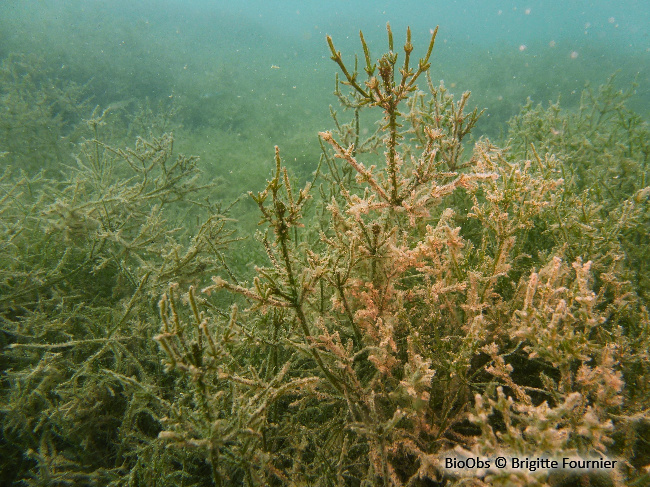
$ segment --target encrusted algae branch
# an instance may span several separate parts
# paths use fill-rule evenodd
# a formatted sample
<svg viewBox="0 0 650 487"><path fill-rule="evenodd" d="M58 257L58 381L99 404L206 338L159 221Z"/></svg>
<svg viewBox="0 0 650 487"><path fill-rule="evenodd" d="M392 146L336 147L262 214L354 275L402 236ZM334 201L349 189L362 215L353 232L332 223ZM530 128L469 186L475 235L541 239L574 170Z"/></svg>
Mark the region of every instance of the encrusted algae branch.
<svg viewBox="0 0 650 487"><path fill-rule="evenodd" d="M360 182L368 183L375 195L375 199L369 202L370 208L379 209L385 205L398 213L407 212L411 226L419 218L428 216L430 208L458 188L472 188L477 181L497 178L494 172L455 173L462 150L461 142L475 124L480 114L475 110L469 114L464 114L469 92L465 93L456 105L443 90L432 89L433 101L428 107L421 107L422 96L417 93L417 79L430 68L429 60L433 50L438 29L433 29L426 55L419 60L417 71L410 64L412 50L411 31L407 28L407 37L404 47L404 62L400 69L397 64L398 56L393 50L393 38L389 23L387 25L389 49L374 65L371 61L369 49L361 32L360 37L366 62L365 71L367 78L361 87L358 71L350 72L329 36L327 38L333 60L337 63L346 79L343 83L352 87L356 97L345 98L354 107L380 107L384 113L381 129L385 134L384 139L386 167L384 175L374 166L367 167L358 159L356 146L343 147L330 132L319 132L320 137L335 149L335 157L343 159L358 173ZM404 121L412 125L405 132L414 132L420 139L422 150L416 158L410 153L409 143L402 143ZM408 101L409 114L403 115L399 109L400 103ZM443 163L447 165L448 173L441 172ZM431 183L443 179L443 184ZM448 127L442 125L443 120L448 123ZM368 208L360 207L364 213ZM378 71L379 79L374 74Z"/></svg>
<svg viewBox="0 0 650 487"><path fill-rule="evenodd" d="M331 59L337 63L347 80L345 83L354 88L361 97L358 105L379 106L385 111L383 129L389 132L386 141L388 170L390 175L390 195L386 199L394 206L399 205L406 195L400 194L400 186L397 181L401 163L398 157L397 148L398 142L401 137L398 120L400 114L398 107L416 88L416 82L421 74L428 71L430 67L429 59L432 53L438 31L438 27L432 32L426 56L419 60L417 72L410 66L410 56L413 50L410 27L407 30L407 38L404 47L405 56L403 65L399 70L401 77L400 83L396 85L395 74L398 56L393 51L393 36L390 26L387 22L389 51L380 58L376 64L372 64L369 49L361 31L360 37L364 52L366 63L365 71L368 77L365 90L357 80L358 74L355 69L351 74L343 62L340 52L336 50L331 37L327 35L327 41L332 54ZM377 70L382 83L374 74ZM323 139L328 140L326 133L322 133Z"/></svg>

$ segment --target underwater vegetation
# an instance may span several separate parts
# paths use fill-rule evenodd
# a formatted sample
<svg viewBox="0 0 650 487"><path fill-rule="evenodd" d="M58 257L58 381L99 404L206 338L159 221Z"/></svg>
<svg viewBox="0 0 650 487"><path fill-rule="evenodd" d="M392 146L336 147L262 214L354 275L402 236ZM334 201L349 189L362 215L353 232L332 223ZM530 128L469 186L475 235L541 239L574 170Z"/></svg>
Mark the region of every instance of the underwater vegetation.
<svg viewBox="0 0 650 487"><path fill-rule="evenodd" d="M208 182L195 157L175 153L168 112L141 105L128 117L122 107L90 108L81 86L38 82L38 73L22 57L8 58L1 65L0 160L0 335L2 378L0 393L0 482L4 485L199 486L206 485L493 486L646 485L650 480L650 320L647 307L650 290L649 124L627 107L632 91L617 90L614 77L598 89L587 87L576 110L527 103L509 122L504 140L469 139L482 113L469 108L470 92L457 97L429 76L437 29L422 57L415 59L410 30L399 47L388 25L388 50L376 59L361 34L362 55L347 63L331 38L327 40L338 75L335 92L342 110L332 110L332 129L319 133L323 155L311 182L300 182L285 166L280 148L275 148L274 171L264 188L249 188L260 222L253 270L232 264L241 249L232 207L211 200L221 181ZM467 478L441 468L449 451L461 456L606 457L617 459L619 468L609 472L485 471ZM362 120L375 119L374 131L362 130Z"/></svg>

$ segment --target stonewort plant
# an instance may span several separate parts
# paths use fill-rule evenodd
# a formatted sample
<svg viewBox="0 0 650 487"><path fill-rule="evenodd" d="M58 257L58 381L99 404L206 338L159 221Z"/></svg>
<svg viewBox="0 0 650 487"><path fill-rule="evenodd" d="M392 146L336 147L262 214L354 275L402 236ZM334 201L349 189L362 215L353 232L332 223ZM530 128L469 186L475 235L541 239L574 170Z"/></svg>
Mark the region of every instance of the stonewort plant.
<svg viewBox="0 0 650 487"><path fill-rule="evenodd" d="M414 64L410 29L399 54L388 25L388 51L374 61L362 34L363 57L350 66L327 37L332 57L342 74L335 91L343 106L354 114L350 123L342 123L334 111L335 130L321 133L325 173L317 201L311 203L316 179L298 190L276 148L274 174L263 191L250 194L261 212L259 237L267 256L251 282L240 282L232 275L215 276L201 294L172 285L159 303L163 329L156 339L166 354L166 370L176 373L178 387L191 386L191 395L176 398L159 437L173 447L203 451L216 485L587 485L601 474L559 477L548 472L482 473L469 479L445 475L440 459L452 449L478 455L615 455L624 467L604 475L609 485L640 484L648 480L648 357L650 325L642 297L643 268L632 281L637 258L624 252L629 238L648 239L640 225L648 210L646 178L620 185L614 202L599 192L613 216L628 215L613 223L601 212L576 204L596 181L580 176L581 151L551 153L547 135L531 138L531 106L514 122L510 149L501 149L485 138L468 145L468 136L480 113L467 111L469 92L456 101L442 84L436 88L427 75L437 32L433 30L427 52ZM378 130L363 141L359 112L377 113ZM646 155L640 162L631 157L624 163L646 175L647 154L641 141L632 143L628 151ZM231 294L232 309L223 312L211 295ZM648 128L640 120L622 117L633 135ZM565 131L585 129L570 127L574 116L565 116ZM548 123L549 114L539 111L539 124ZM600 137L606 127L588 126ZM618 144L604 145L616 157ZM426 75L425 92L417 85ZM602 99L620 96L612 91Z"/></svg>
<svg viewBox="0 0 650 487"><path fill-rule="evenodd" d="M119 485L136 482L148 485L161 481L169 485L176 472L168 466L169 454L157 444L158 419L168 407L162 392L159 351L151 338L156 299L171 279L190 283L201 270L221 268L222 252L230 233L224 227L227 220L217 206L197 199L212 186L200 182L196 158L174 153L171 133L137 139L134 147L119 148L105 142L101 133L110 119L110 111L96 109L78 130L88 136L76 146L75 157L56 167L45 167L35 175L9 164L0 178L0 332L2 375L0 394L0 422L2 429L0 483L7 485ZM185 235L178 221L204 212L210 214L192 236ZM15 118L21 117L22 104L14 100ZM44 130L45 121L32 130ZM33 120L31 111L26 112L27 121ZM58 180L46 175L58 172ZM11 154L20 161L20 152Z"/></svg>
<svg viewBox="0 0 650 487"><path fill-rule="evenodd" d="M626 105L634 93L635 85L626 90L617 89L614 75L604 84L596 89L589 86L584 90L578 110L570 112L563 110L559 100L545 108L541 105L534 106L530 100L522 108L521 113L509 121L509 133L513 153L526 158L531 143L537 150L554 154L563 161L561 168L565 182L565 195L562 203L544 225L551 227L555 245L561 244L568 250L571 261L579 256L592 261L597 269L605 269L624 254L628 262L624 277L633 282L639 295L646 300L649 287L647 280L648 218L647 204L650 148L649 125Z"/></svg>

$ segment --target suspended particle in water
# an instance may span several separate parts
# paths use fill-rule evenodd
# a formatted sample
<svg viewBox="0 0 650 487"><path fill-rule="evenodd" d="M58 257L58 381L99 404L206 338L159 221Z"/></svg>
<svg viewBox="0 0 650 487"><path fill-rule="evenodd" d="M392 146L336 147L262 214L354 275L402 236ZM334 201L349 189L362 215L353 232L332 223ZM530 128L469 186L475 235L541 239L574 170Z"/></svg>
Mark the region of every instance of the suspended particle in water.
<svg viewBox="0 0 650 487"><path fill-rule="evenodd" d="M556 46L556 42L553 40L552 39L549 43L549 47L554 48Z"/></svg>
<svg viewBox="0 0 650 487"><path fill-rule="evenodd" d="M519 51L524 52L522 51L526 50L527 46L523 44L519 46Z"/></svg>
<svg viewBox="0 0 650 487"><path fill-rule="evenodd" d="M573 59L577 59L579 55L580 54L576 51L572 51L570 54L570 58Z"/></svg>

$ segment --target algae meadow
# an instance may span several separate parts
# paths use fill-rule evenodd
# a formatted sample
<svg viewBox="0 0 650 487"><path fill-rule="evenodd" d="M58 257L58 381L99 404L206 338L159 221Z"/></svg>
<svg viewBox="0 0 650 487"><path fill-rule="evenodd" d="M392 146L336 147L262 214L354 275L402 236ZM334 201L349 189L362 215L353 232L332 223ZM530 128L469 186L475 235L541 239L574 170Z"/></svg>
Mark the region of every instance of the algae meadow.
<svg viewBox="0 0 650 487"><path fill-rule="evenodd" d="M232 3L151 1L134 2L3 2L0 18L0 484L38 486L91 485L104 486L305 485L324 486L642 486L650 483L650 165L648 8L633 0L613 10L606 2L418 2ZM490 461L501 457L615 459L616 467L591 470L512 468L452 469L445 462L474 458Z"/></svg>

